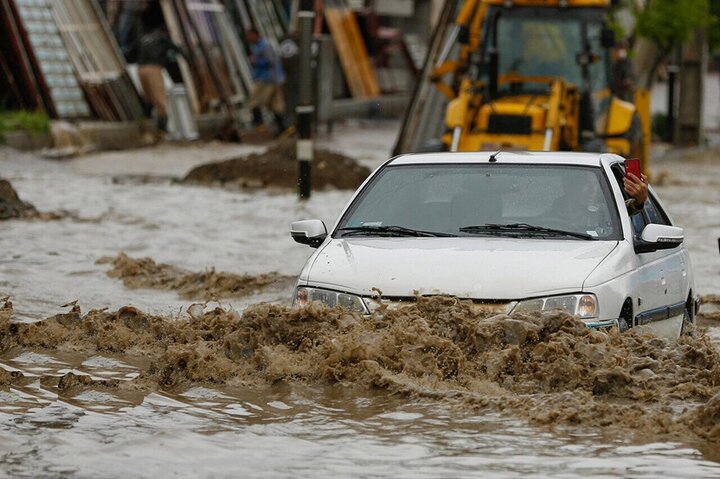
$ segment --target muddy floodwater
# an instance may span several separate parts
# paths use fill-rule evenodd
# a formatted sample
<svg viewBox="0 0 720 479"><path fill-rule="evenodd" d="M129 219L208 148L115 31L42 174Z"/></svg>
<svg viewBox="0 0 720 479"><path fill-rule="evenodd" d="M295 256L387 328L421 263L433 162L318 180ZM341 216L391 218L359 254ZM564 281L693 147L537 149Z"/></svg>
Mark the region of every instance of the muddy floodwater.
<svg viewBox="0 0 720 479"><path fill-rule="evenodd" d="M461 302L439 297L367 320L332 309L315 308L299 311L288 308L293 281L311 250L290 240L290 221L318 217L331 225L352 193L344 190L323 191L301 204L292 193L275 190L238 190L173 183L207 159L228 159L245 147L210 144L201 146L171 146L57 162L0 148L0 176L10 181L22 199L49 216L0 221L0 476L22 477L720 477L720 296L720 155L699 153L656 161L652 180L677 224L684 227L698 290L706 299L698 333L675 344L632 334L611 336L588 331L572 319L551 314L514 318L475 311ZM393 123L352 132L341 129L324 146L334 143L372 169L390 153Z"/></svg>

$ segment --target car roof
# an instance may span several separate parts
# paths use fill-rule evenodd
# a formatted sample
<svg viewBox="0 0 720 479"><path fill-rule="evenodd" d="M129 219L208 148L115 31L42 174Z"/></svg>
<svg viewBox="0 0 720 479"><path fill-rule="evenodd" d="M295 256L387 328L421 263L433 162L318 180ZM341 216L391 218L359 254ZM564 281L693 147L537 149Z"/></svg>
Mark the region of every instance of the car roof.
<svg viewBox="0 0 720 479"><path fill-rule="evenodd" d="M478 152L452 152L430 153L415 153L399 155L388 162L388 166L393 165L447 164L458 164L489 163L492 154L497 164L507 163L534 164L555 164L591 166L601 166L603 161L612 162L622 160L622 157L612 154L594 153L560 152L492 151L482 151Z"/></svg>

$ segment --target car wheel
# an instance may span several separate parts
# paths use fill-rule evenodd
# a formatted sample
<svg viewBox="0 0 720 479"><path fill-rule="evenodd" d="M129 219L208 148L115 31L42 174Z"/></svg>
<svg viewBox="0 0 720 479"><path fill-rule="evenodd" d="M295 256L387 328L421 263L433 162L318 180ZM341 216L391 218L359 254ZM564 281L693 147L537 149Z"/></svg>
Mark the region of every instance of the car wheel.
<svg viewBox="0 0 720 479"><path fill-rule="evenodd" d="M695 325L691 314L687 306L686 306L684 310L681 329L680 336L692 336L695 330Z"/></svg>
<svg viewBox="0 0 720 479"><path fill-rule="evenodd" d="M625 318L621 317L618 320L618 322L619 332L622 333L628 330L629 326Z"/></svg>

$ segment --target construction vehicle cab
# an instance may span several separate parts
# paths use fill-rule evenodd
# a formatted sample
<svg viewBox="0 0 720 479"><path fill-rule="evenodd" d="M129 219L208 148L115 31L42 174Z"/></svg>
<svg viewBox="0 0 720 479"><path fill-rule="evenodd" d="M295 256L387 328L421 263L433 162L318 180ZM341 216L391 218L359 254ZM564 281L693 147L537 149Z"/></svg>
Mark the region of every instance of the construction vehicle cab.
<svg viewBox="0 0 720 479"><path fill-rule="evenodd" d="M431 72L430 79L449 100L445 116L444 149L453 151L506 150L558 150L608 152L645 158L649 133L649 117L647 91L636 92L635 103L620 100L612 91L614 34L605 23L610 0L475 0L461 4L455 23L455 34L448 35L446 48ZM451 50L457 52L457 59L449 59Z"/></svg>

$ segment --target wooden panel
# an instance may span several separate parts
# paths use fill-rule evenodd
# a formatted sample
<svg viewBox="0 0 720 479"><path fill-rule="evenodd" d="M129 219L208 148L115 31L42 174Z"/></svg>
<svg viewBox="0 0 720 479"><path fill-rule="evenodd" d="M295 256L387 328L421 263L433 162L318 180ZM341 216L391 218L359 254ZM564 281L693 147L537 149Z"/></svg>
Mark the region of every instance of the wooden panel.
<svg viewBox="0 0 720 479"><path fill-rule="evenodd" d="M351 44L344 29L342 21L342 12L329 4L332 2L326 1L325 10L325 17L333 39L338 56L341 65L352 96L357 97L365 96L365 90L359 71L355 62Z"/></svg>
<svg viewBox="0 0 720 479"><path fill-rule="evenodd" d="M331 33L345 77L353 97L371 97L380 95L380 90L375 72L368 55L355 15L343 0L326 0L324 8L325 18Z"/></svg>
<svg viewBox="0 0 720 479"><path fill-rule="evenodd" d="M352 42L354 55L359 65L365 90L367 96L378 96L380 91L374 69L372 65L361 33L354 13L349 7L345 7L344 12L345 20Z"/></svg>

